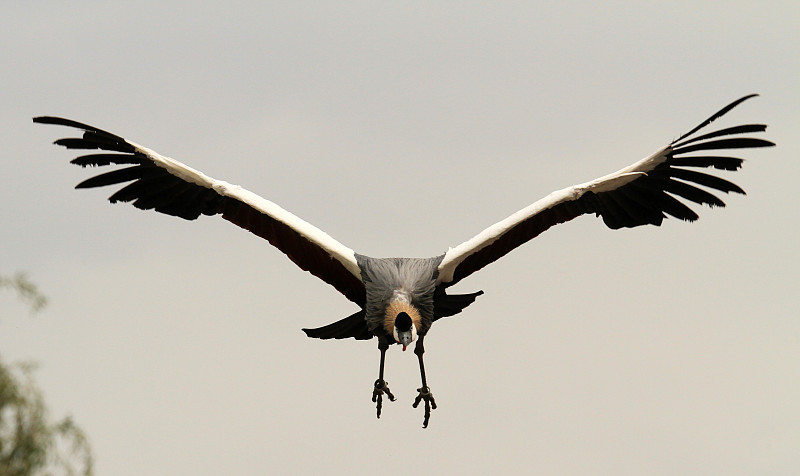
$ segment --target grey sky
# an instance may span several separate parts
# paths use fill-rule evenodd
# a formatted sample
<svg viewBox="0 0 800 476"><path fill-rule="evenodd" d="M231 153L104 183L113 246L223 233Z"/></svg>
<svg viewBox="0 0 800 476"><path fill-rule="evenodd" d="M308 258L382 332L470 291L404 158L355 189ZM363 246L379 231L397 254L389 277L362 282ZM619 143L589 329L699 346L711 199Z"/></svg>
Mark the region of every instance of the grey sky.
<svg viewBox="0 0 800 476"><path fill-rule="evenodd" d="M148 1L129 6L111 2L9 1L0 6L2 88L0 274L26 269L52 301L45 312L31 319L11 294L0 294L0 352L4 359L40 361L38 376L55 416L70 413L88 431L97 454L99 475L126 475L319 473L374 474L382 468L431 474L792 474L800 464L800 327L796 302L800 112L800 6L787 2L608 2L591 6L580 2L231 2ZM243 185L312 223L358 252L374 256L433 256L556 189L598 177L646 156L732 100L752 92L763 94L734 110L724 123L766 122L777 149L748 152L744 170L728 177L746 189L748 197L728 196L726 210L702 209L695 225L669 220L662 226L614 232L588 216L555 228L458 285L458 290L487 292L462 315L436 323L426 341L428 380L439 404L426 431L421 430L422 411L410 407L419 382L414 354L390 349L386 376L396 397L377 422L370 399L379 359L375 342L309 340L299 328L326 324L354 312L353 305L258 238L214 217L191 222L105 202L112 190L74 191L73 186L91 173L68 164L73 155L50 145L68 130L31 124L32 115L62 115L115 132L223 180Z"/></svg>

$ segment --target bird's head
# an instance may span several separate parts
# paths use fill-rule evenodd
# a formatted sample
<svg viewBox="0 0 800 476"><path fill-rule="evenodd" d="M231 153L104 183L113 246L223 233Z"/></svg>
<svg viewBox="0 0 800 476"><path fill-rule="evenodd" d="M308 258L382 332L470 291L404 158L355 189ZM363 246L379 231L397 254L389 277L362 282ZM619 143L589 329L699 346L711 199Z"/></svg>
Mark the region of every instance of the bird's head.
<svg viewBox="0 0 800 476"><path fill-rule="evenodd" d="M405 352L408 345L416 339L417 335L416 327L413 322L411 317L408 313L400 311L396 316L394 320L393 332L393 336L397 343L401 344Z"/></svg>
<svg viewBox="0 0 800 476"><path fill-rule="evenodd" d="M417 337L422 321L420 313L418 309L406 299L402 298L390 300L387 306L385 312L384 328L387 334L391 334L398 344L402 345L404 351Z"/></svg>

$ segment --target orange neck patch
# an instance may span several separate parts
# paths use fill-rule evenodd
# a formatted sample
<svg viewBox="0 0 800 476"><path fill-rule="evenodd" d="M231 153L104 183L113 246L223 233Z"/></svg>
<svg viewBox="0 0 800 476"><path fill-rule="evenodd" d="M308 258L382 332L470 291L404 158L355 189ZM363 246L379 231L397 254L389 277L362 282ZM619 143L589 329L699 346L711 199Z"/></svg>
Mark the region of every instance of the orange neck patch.
<svg viewBox="0 0 800 476"><path fill-rule="evenodd" d="M409 315L416 330L419 330L421 323L421 317L418 310L410 304L410 303L398 300L392 300L387 307L384 322L384 328L389 335L393 334L396 316L401 312L405 312Z"/></svg>

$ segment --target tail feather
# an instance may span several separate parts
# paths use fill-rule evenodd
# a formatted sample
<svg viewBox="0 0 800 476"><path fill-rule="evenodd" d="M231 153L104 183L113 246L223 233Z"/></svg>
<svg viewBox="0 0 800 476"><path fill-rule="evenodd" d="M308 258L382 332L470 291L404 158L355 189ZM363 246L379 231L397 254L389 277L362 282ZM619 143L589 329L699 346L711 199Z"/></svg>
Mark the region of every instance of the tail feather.
<svg viewBox="0 0 800 476"><path fill-rule="evenodd" d="M435 292L434 297L434 313L433 322L443 317L448 317L459 313L468 306L474 302L477 297L483 294L483 291L467 294L457 294L451 295L446 293L444 287L438 287Z"/></svg>
<svg viewBox="0 0 800 476"><path fill-rule="evenodd" d="M369 330L365 318L365 311L362 309L357 312L345 318L322 327L311 329L302 329L309 338L329 339L333 338L338 339L353 338L357 340L369 340L374 336Z"/></svg>

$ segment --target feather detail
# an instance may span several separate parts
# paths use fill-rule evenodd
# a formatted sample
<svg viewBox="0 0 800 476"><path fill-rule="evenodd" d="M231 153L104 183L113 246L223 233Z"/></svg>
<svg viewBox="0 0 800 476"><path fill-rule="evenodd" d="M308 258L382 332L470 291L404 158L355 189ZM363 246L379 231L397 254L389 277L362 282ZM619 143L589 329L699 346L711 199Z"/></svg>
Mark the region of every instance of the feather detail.
<svg viewBox="0 0 800 476"><path fill-rule="evenodd" d="M390 336L393 334L395 325L395 319L399 313L404 312L409 315L416 330L419 331L421 324L421 316L418 310L408 302L401 300L395 299L390 301L386 309L384 323L384 328Z"/></svg>

